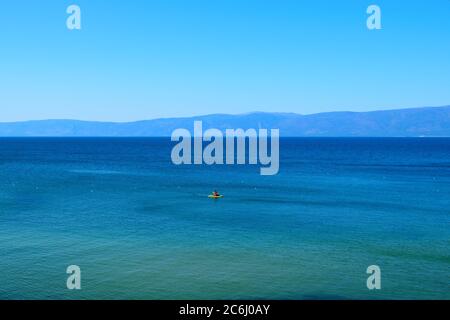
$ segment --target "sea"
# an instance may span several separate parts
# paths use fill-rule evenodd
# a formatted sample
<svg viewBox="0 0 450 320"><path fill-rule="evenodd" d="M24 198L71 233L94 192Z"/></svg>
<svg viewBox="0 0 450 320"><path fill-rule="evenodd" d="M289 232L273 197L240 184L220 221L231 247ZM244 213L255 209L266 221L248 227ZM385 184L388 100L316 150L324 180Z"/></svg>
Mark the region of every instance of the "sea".
<svg viewBox="0 0 450 320"><path fill-rule="evenodd" d="M280 143L280 172L273 176L261 176L259 165L173 165L170 155L174 143L168 138L0 138L0 299L338 299L450 299L450 138L281 138ZM68 267L74 265L80 268L80 289L67 289ZM369 266L379 266L379 289L368 289ZM220 199L207 198L214 189L225 196Z"/></svg>

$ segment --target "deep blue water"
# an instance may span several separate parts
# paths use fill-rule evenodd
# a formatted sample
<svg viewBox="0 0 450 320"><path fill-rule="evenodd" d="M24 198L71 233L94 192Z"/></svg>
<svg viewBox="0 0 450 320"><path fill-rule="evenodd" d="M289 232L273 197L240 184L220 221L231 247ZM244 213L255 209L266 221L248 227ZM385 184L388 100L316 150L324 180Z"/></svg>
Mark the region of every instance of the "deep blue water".
<svg viewBox="0 0 450 320"><path fill-rule="evenodd" d="M0 140L0 299L71 298L179 299L214 298L326 299L450 299L450 139L375 139L329 138L281 139L280 173L275 176L259 176L259 166L175 166L170 161L171 141L162 138L136 139L74 139L19 138ZM66 267L72 264L80 265L82 272L82 289L77 291L66 290ZM366 268L373 264L381 266L382 290L369 291L366 286ZM215 188L226 196L218 201L206 197Z"/></svg>

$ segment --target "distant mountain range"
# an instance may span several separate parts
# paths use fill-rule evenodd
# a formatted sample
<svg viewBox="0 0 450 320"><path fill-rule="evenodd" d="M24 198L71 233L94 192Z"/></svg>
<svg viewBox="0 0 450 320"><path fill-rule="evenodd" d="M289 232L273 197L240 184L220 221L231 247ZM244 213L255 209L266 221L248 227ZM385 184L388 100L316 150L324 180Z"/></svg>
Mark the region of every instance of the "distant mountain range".
<svg viewBox="0 0 450 320"><path fill-rule="evenodd" d="M98 137L102 136L109 137L157 137L170 136L173 130L177 128L186 128L192 132L194 120L203 120L203 129L216 128L221 130L239 128L245 129L252 128L280 128L280 136L303 137L450 137L450 106L443 107L433 107L363 112L333 112L304 115L292 113L265 113L259 112L237 115L217 114L185 118L169 118L123 123L68 120L46 120L4 123L0 123L0 137Z"/></svg>

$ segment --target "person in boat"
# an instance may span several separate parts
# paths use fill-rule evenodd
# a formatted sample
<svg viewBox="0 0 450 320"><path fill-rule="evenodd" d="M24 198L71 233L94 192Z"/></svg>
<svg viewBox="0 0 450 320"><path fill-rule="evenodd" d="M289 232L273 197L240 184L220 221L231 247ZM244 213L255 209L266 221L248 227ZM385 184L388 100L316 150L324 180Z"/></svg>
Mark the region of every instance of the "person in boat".
<svg viewBox="0 0 450 320"><path fill-rule="evenodd" d="M215 190L214 190L212 194L213 194L213 196L217 197L221 195Z"/></svg>

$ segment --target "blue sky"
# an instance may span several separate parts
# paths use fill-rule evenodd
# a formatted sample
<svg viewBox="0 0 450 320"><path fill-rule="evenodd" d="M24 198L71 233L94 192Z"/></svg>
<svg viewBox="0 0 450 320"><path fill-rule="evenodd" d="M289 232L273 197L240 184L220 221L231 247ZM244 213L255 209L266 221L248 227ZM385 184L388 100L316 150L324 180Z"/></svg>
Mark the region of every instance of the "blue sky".
<svg viewBox="0 0 450 320"><path fill-rule="evenodd" d="M254 111L274 111L308 113L345 110L360 111L406 107L450 105L450 0L379 1L347 0L343 1L259 0L133 0L125 1L103 0L48 0L44 1L3 0L0 7L0 121L58 118L121 121L214 113L242 113ZM66 8L73 3L79 5L82 12L82 31L69 31L66 27ZM371 4L380 5L382 12L382 30L369 31L366 27L366 9Z"/></svg>

